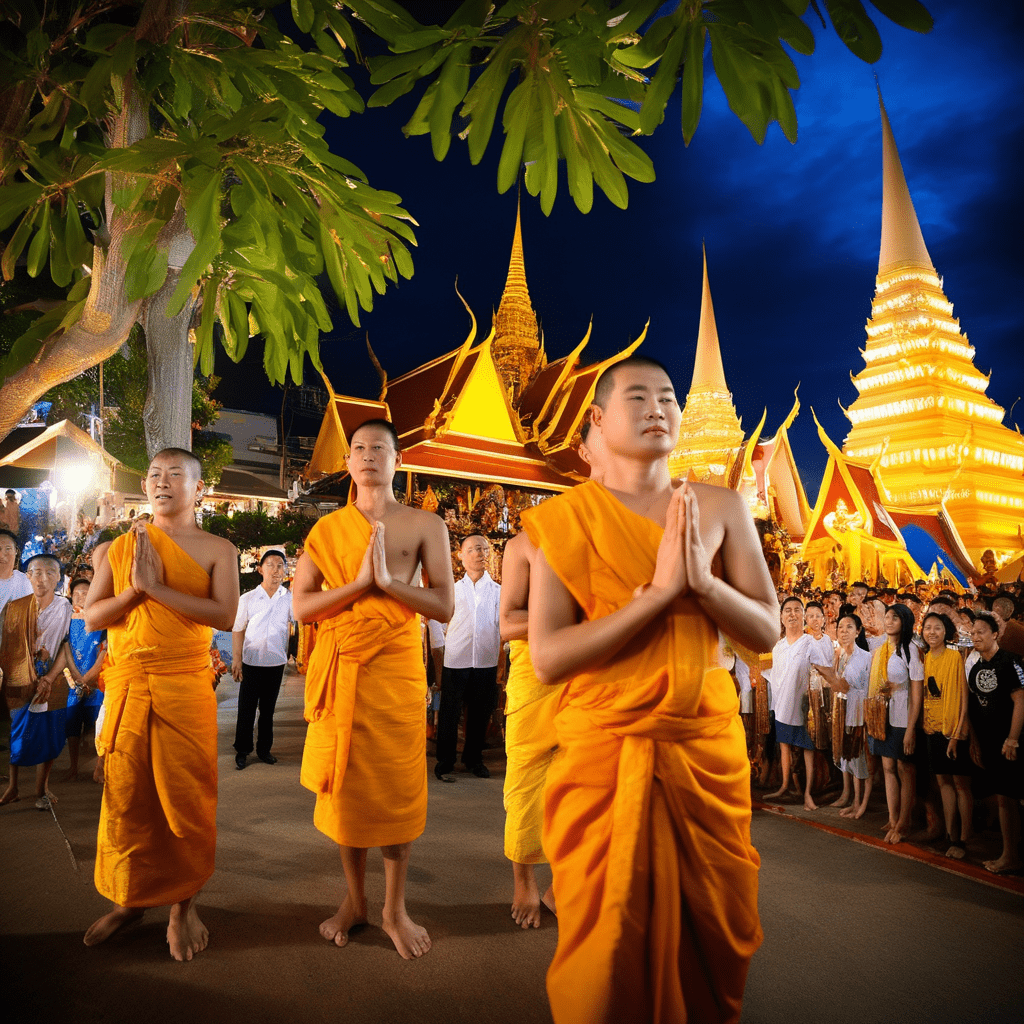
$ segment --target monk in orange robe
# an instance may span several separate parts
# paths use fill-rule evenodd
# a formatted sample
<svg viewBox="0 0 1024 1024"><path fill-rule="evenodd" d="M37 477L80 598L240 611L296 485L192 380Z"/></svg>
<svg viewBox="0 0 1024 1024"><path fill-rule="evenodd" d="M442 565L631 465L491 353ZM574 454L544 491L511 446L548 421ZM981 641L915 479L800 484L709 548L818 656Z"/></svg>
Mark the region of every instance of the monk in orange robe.
<svg viewBox="0 0 1024 1024"><path fill-rule="evenodd" d="M319 925L322 937L343 947L351 929L368 921L365 876L367 848L382 848L386 886L382 925L404 959L420 957L431 948L427 931L410 919L405 906L405 884L411 843L422 833L426 821L427 787L424 717L427 688L417 613L444 623L454 610L454 586L447 529L439 516L398 503L391 485L401 461L397 435L388 420L369 420L353 432L347 466L357 491L354 503L318 521L309 534L296 570L292 591L294 616L301 621L319 621L317 641L306 672L305 715L308 725L300 782L317 795L313 824L338 844L348 891L337 912ZM423 586L413 582L419 567L423 572Z"/></svg>
<svg viewBox="0 0 1024 1024"><path fill-rule="evenodd" d="M203 488L199 461L186 450L170 448L154 456L144 485L154 512L153 525L141 523L111 543L99 562L84 610L87 630L108 629L108 655L103 671L106 707L104 723L95 745L105 760L105 781L99 826L95 879L98 891L116 904L115 909L97 920L85 934L86 945L96 945L150 907L171 905L167 939L173 958L187 961L207 946L208 933L198 916L194 899L213 872L216 837L217 737L215 679L210 656L212 628L228 630L233 623L239 590L237 550L228 542L197 528L193 508Z"/></svg>
<svg viewBox="0 0 1024 1024"><path fill-rule="evenodd" d="M748 649L768 650L776 640L778 605L749 511L736 491L711 486L673 483L666 460L678 437L680 412L668 373L655 361L635 356L612 367L597 383L591 415L604 437L604 475L522 514L537 554L531 565L528 629L538 679L566 683L555 723L560 752L549 769L545 798L544 849L551 862L559 917L559 944L546 981L555 1024L648 1021L664 1024L738 1022L748 962L762 939L757 910L757 855L750 843L749 768L735 687L728 673L714 664L719 626Z"/></svg>

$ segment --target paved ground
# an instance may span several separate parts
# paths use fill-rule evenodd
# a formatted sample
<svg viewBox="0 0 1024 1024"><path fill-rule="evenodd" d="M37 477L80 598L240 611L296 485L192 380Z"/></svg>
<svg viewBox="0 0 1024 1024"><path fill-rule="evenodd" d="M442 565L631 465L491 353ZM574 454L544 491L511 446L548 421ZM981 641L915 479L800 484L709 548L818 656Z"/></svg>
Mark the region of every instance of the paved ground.
<svg viewBox="0 0 1024 1024"><path fill-rule="evenodd" d="M221 768L217 872L202 895L202 916L211 929L211 947L188 965L170 961L163 939L167 911L150 911L143 922L94 950L80 943L85 927L108 906L92 888L92 863L100 790L90 782L55 783L60 831L52 815L35 810L29 799L0 810L0 950L9 992L27 1022L71 1014L76 1024L125 1021L269 1024L345 1020L426 1024L549 1023L542 979L556 942L556 920L547 914L539 932L522 933L507 916L511 874L502 855L501 759L494 753L491 781L460 775L454 786L430 780L430 811L426 833L416 845L409 883L410 912L430 930L435 946L422 962L402 962L379 926L364 928L343 951L322 942L316 928L340 898L340 870L336 850L311 824L313 797L297 783L302 739L301 678L288 675L279 705L275 767L257 763L235 772L231 748L237 687L226 677L220 689ZM1020 1020L1024 1004L1020 951L1024 948L1024 899L1015 891L986 884L987 879L943 870L938 858L901 856L801 822L802 813L787 807L785 814L756 810L752 834L762 857L761 908L766 940L749 973L744 1023L803 1022L990 1024ZM383 877L379 854L370 854L371 899L382 895ZM817 817L828 825L840 823L837 813L822 810Z"/></svg>

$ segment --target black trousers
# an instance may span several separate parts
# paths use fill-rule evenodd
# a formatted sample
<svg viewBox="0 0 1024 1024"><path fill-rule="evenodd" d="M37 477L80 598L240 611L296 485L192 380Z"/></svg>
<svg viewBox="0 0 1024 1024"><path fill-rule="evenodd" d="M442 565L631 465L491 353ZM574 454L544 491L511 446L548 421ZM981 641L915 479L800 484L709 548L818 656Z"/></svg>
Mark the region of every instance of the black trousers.
<svg viewBox="0 0 1024 1024"><path fill-rule="evenodd" d="M273 741L273 717L283 676L284 665L265 667L251 666L243 663L238 698L238 707L234 748L238 754L247 755L253 751L253 734L258 709L259 717L255 748L258 754L270 754Z"/></svg>
<svg viewBox="0 0 1024 1024"><path fill-rule="evenodd" d="M482 752L488 723L497 703L497 667L456 669L445 666L443 670L441 696L436 737L436 750L438 765L454 765L456 759L458 724L463 705L467 708L465 735L462 762L471 769L482 762Z"/></svg>

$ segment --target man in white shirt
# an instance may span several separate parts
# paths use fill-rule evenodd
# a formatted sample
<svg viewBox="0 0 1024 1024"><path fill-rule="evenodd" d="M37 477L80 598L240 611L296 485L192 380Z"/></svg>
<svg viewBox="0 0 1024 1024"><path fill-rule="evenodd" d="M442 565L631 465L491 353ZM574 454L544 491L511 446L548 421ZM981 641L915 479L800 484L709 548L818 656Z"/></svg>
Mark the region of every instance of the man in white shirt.
<svg viewBox="0 0 1024 1024"><path fill-rule="evenodd" d="M462 763L479 778L488 778L490 774L481 758L488 722L497 702L497 669L501 645L499 630L499 607L500 587L485 569L490 550L489 540L478 532L463 537L459 557L466 571L464 577L455 584L455 611L446 631L440 703L436 740L437 763L433 772L438 779L453 772L456 758L458 723L463 703L467 709Z"/></svg>
<svg viewBox="0 0 1024 1024"><path fill-rule="evenodd" d="M253 734L258 709L259 719L255 748L257 756L263 763L274 764L278 760L271 752L273 741L273 717L284 671L288 658L288 642L292 611L291 594L282 584L286 574L286 560L280 551L270 550L262 556L257 570L263 578L262 585L240 597L232 634L232 676L240 682L235 742L237 770L246 768L247 757L253 750Z"/></svg>
<svg viewBox="0 0 1024 1024"><path fill-rule="evenodd" d="M8 529L0 529L0 613L8 602L32 594L32 587L26 575L16 568L18 562L19 546L16 535Z"/></svg>

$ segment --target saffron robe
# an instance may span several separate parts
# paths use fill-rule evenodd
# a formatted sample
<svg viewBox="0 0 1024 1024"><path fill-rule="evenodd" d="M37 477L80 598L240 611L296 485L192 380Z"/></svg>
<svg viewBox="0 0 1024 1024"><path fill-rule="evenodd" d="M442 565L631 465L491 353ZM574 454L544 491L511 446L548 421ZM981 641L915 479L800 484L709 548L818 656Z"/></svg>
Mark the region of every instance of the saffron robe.
<svg viewBox="0 0 1024 1024"><path fill-rule="evenodd" d="M426 742L424 723L427 689L418 618L409 607L372 586L345 609L320 623L306 672L305 703L306 734L300 782L317 795L313 824L341 846L365 848L407 843L421 835L426 823L427 795ZM307 538L304 548L324 577L327 590L340 587L356 578L371 535L371 524L353 504L318 520Z"/></svg>
<svg viewBox="0 0 1024 1024"><path fill-rule="evenodd" d="M735 687L728 672L714 665L718 629L692 598L682 596L603 665L568 679L555 721L560 753L549 769L545 800L544 849L551 862L559 916L558 946L546 980L555 1024L596 1024L629 1020L676 1024L738 1021L749 960L762 939L757 910L758 855L750 843L750 773ZM527 532L590 621L628 604L636 587L652 580L662 528L629 510L601 485L591 480L522 514Z"/></svg>
<svg viewBox="0 0 1024 1024"><path fill-rule="evenodd" d="M124 619L108 628L108 655L102 671L105 689L105 717L95 745L104 762L105 778L98 835L95 881L98 892L123 907L165 906L194 896L213 874L216 838L217 766L217 710L210 653L213 632L148 597L133 608ZM210 596L210 576L162 530L147 524L148 537L162 560L167 586L198 597ZM134 533L116 538L108 552L116 594L130 587L135 545Z"/></svg>
<svg viewBox="0 0 1024 1024"><path fill-rule="evenodd" d="M548 768L557 751L557 738L554 727L554 718L563 686L541 683L534 673L527 640L512 640L510 644L510 669L506 687L506 709L505 742L507 765L504 786L504 806L506 813L504 852L509 860L522 864L547 863L542 846L543 794Z"/></svg>

